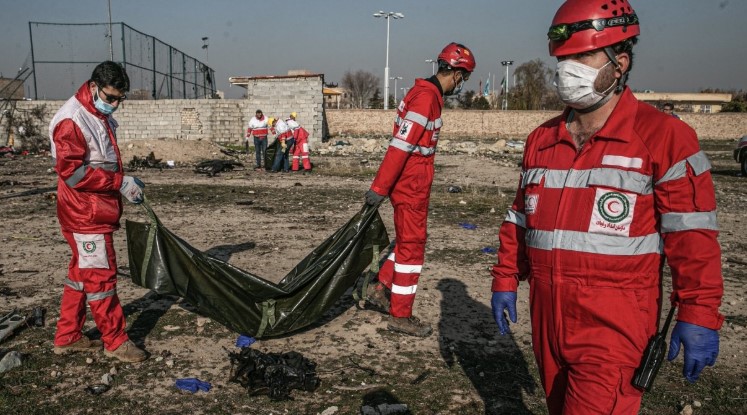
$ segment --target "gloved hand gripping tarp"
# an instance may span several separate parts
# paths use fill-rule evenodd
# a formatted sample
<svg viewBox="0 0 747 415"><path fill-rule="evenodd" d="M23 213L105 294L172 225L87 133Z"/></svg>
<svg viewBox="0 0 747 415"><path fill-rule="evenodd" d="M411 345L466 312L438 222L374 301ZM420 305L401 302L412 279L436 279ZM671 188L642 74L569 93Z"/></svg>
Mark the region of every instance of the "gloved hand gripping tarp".
<svg viewBox="0 0 747 415"><path fill-rule="evenodd" d="M150 218L150 223L126 221L128 253L131 276L134 283L162 294L182 297L197 309L198 313L210 317L237 332L251 335L258 338L286 334L310 325L322 316L349 288L353 287L363 271L371 264L374 252L378 255L390 242L376 207L366 206L343 226L309 254L277 284L273 283L199 251L169 231L158 219L146 201L142 205Z"/></svg>

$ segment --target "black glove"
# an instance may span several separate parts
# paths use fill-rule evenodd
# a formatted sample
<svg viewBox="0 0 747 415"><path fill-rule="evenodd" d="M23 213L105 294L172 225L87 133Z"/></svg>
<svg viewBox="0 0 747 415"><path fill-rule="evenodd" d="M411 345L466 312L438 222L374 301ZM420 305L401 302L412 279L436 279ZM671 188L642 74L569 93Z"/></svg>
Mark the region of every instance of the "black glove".
<svg viewBox="0 0 747 415"><path fill-rule="evenodd" d="M381 195L372 190L368 190L365 195L365 203L368 205L373 206L378 204L387 196Z"/></svg>

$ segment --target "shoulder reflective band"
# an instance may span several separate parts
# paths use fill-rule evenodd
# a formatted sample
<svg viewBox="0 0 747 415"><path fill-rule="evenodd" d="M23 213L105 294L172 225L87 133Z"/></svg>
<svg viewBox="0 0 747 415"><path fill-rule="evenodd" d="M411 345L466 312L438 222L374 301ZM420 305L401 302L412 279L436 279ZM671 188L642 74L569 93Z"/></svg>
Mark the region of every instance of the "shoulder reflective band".
<svg viewBox="0 0 747 415"><path fill-rule="evenodd" d="M656 185L669 181L685 177L686 173L686 163L691 166L696 176L697 176L711 169L711 164L707 157L703 151L699 151L693 155L672 165L667 171L656 183Z"/></svg>
<svg viewBox="0 0 747 415"><path fill-rule="evenodd" d="M547 231L532 229L528 229L526 233L526 244L532 248L546 250L560 249L577 252L622 256L630 256L654 253L658 254L662 253L662 241L660 235L656 233L638 237L626 237L565 230Z"/></svg>
<svg viewBox="0 0 747 415"><path fill-rule="evenodd" d="M718 231L716 212L712 211L710 212L675 213L666 213L661 215L661 232L663 233L701 229Z"/></svg>

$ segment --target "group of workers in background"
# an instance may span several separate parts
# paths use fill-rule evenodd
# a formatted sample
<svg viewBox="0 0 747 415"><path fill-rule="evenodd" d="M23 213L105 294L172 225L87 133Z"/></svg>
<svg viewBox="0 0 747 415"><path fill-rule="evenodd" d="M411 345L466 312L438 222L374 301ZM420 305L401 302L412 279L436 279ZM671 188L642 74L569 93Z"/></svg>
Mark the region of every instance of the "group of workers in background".
<svg viewBox="0 0 747 415"><path fill-rule="evenodd" d="M311 171L312 167L309 158L308 131L297 122L297 112L291 112L289 118L284 120L273 117L265 117L261 109L257 109L254 117L250 120L246 130L245 143L247 154L249 154L249 139L253 137L255 156L255 170L260 171L265 170L267 166L263 167L268 145L268 138L269 134L275 135L275 139L279 144L276 150L273 162L270 171L274 173L281 171L285 172L296 171L302 166L304 171ZM292 164L288 157L292 155Z"/></svg>

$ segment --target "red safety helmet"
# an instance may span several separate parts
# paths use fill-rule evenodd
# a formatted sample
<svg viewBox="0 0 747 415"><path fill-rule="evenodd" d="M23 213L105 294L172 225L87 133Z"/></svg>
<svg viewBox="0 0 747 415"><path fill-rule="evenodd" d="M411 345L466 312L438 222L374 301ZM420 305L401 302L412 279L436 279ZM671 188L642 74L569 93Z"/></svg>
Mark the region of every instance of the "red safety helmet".
<svg viewBox="0 0 747 415"><path fill-rule="evenodd" d="M464 45L452 42L445 47L438 56L436 60L444 62L453 68L459 68L464 69L471 73L473 72L476 65L476 62L473 53L466 47Z"/></svg>
<svg viewBox="0 0 747 415"><path fill-rule="evenodd" d="M561 6L556 13L548 32L550 56L562 56L576 54L607 47L640 34L638 18L628 0L567 0Z"/></svg>

